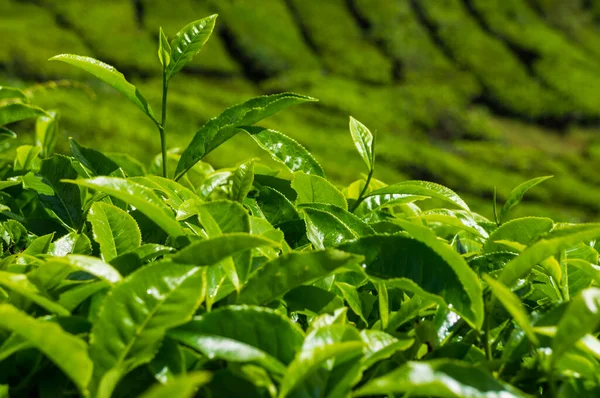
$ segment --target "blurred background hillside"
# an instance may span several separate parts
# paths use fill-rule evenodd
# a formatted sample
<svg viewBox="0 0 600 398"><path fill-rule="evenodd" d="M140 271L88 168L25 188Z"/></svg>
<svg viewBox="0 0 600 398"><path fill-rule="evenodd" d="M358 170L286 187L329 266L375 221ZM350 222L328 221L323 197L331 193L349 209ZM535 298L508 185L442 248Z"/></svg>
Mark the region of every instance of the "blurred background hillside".
<svg viewBox="0 0 600 398"><path fill-rule="evenodd" d="M158 110L161 81L156 42L160 25L170 38L188 22L218 12L217 30L195 61L170 83L168 129L170 147L185 147L195 131L207 120L229 106L259 94L292 91L317 97L321 102L292 108L260 124L289 134L312 151L334 181L344 185L358 178L365 168L348 134L348 115L353 115L378 134L376 178L390 183L412 178L439 182L459 192L475 210L491 217L491 199L495 185L501 201L516 185L534 176L555 175L552 179L531 191L519 212L538 215L548 214L562 221L599 220L600 201L600 0L130 0L0 0L0 84L24 87L50 80L66 80L86 82L96 95L68 87L35 91L34 103L60 111L63 151L69 135L84 145L105 151L128 152L149 164L160 149L157 133L146 117L111 88L62 63L46 62L49 57L63 52L92 56L115 66L137 86ZM249 156L266 156L241 135L210 155L208 160L218 167L228 167ZM21 135L21 142L32 138Z"/></svg>

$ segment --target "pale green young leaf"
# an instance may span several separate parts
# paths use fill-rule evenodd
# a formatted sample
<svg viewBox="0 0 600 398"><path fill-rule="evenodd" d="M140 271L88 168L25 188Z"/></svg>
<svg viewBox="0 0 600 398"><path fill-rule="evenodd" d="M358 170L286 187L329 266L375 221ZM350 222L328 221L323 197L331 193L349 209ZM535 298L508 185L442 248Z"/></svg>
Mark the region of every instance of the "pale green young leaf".
<svg viewBox="0 0 600 398"><path fill-rule="evenodd" d="M527 276L533 267L562 250L579 243L583 241L588 241L600 237L600 224L581 224L573 227L556 228L550 233L530 246L517 257L512 260L505 265L499 279L503 284L510 287L519 279Z"/></svg>
<svg viewBox="0 0 600 398"><path fill-rule="evenodd" d="M292 187L297 193L296 204L315 203L322 203L335 205L345 210L349 209L348 208L347 202L343 194L328 181L321 176L307 174L303 172L296 172L292 181Z"/></svg>
<svg viewBox="0 0 600 398"><path fill-rule="evenodd" d="M318 210L306 207L303 211L307 231L306 236L316 249L323 249L357 238L359 235L352 230L339 219L330 213L325 211Z"/></svg>
<svg viewBox="0 0 600 398"><path fill-rule="evenodd" d="M53 322L45 322L31 317L8 304L0 304L0 328L11 331L18 334L45 355L69 377L85 397L87 393L88 384L92 375L92 362L88 355L88 346L83 340L65 331L57 324Z"/></svg>
<svg viewBox="0 0 600 398"><path fill-rule="evenodd" d="M42 147L41 154L42 157L49 157L53 151L57 140L58 130L58 113L55 111L47 111L48 115L44 115L40 116L36 119L35 132L36 146Z"/></svg>
<svg viewBox="0 0 600 398"><path fill-rule="evenodd" d="M186 265L156 262L139 269L113 288L104 300L103 305L93 326L90 338L90 356L94 364L93 385L95 389L110 390L116 376L114 372L123 375L129 370L152 359L167 329L183 324L189 320L205 297L206 287L202 268Z"/></svg>
<svg viewBox="0 0 600 398"><path fill-rule="evenodd" d="M86 177L103 176L108 176L123 177L123 173L119 170L119 166L113 161L102 153L94 149L85 147L81 145L71 138L69 138L70 149L74 157L91 172L91 175L86 175Z"/></svg>
<svg viewBox="0 0 600 398"><path fill-rule="evenodd" d="M0 106L0 126L16 122L27 119L40 117L41 116L50 116L45 111L38 107L26 104L20 103L12 103L4 106Z"/></svg>
<svg viewBox="0 0 600 398"><path fill-rule="evenodd" d="M415 340L407 337L399 339L383 331L371 329L363 329L360 333L362 339L366 347L366 351L362 366L365 370L380 361L388 358L398 351L403 351L408 349L414 344Z"/></svg>
<svg viewBox="0 0 600 398"><path fill-rule="evenodd" d="M95 177L95 178L83 180L69 180L63 181L70 183L90 188L113 196L133 206L148 217L166 232L170 235L176 237L184 234L180 224L175 220L175 216L171 209L150 189L142 185L126 179L111 177Z"/></svg>
<svg viewBox="0 0 600 398"><path fill-rule="evenodd" d="M137 88L126 80L123 74L119 72L113 67L107 64L93 58L84 56L69 54L60 54L49 59L52 61L61 61L81 69L93 75L99 79L113 87L138 107L154 121L156 121L150 106L147 101L142 95Z"/></svg>
<svg viewBox="0 0 600 398"><path fill-rule="evenodd" d="M521 301L510 289L498 281L486 274L483 278L490 288L495 296L505 308L525 333L529 339L533 344L538 345L539 341L534 331L530 320L526 310Z"/></svg>
<svg viewBox="0 0 600 398"><path fill-rule="evenodd" d="M341 282L335 282L335 285L339 288L342 293L344 299L355 314L368 326L368 322L364 316L362 309L362 304L356 288L356 287L347 283Z"/></svg>
<svg viewBox="0 0 600 398"><path fill-rule="evenodd" d="M483 253L488 253L502 251L506 250L505 245L497 243L499 241L509 241L518 243L526 246L534 242L543 235L551 231L554 225L554 221L548 218L534 217L526 217L512 220L503 224L492 232L483 247Z"/></svg>
<svg viewBox="0 0 600 398"><path fill-rule="evenodd" d="M455 205L467 211L470 211L468 205L453 191L446 187L435 183L422 181L405 181L375 190L369 193L366 198L390 195L411 195L410 198L416 197L417 201L422 196L424 196L439 199Z"/></svg>
<svg viewBox="0 0 600 398"><path fill-rule="evenodd" d="M373 170L374 164L374 139L372 134L368 128L363 124L351 116L349 124L350 132L355 145L360 155L366 164L369 171Z"/></svg>
<svg viewBox="0 0 600 398"><path fill-rule="evenodd" d="M69 311L61 305L45 295L29 280L25 274L18 274L4 271L0 271L0 286L9 289L14 292L19 294L35 303L49 312L59 315L66 316L70 315L70 311Z"/></svg>
<svg viewBox="0 0 600 398"><path fill-rule="evenodd" d="M252 160L243 163L239 165L237 169L233 173L232 177L231 198L233 200L242 203L252 188L253 183L254 179L254 163Z"/></svg>
<svg viewBox="0 0 600 398"><path fill-rule="evenodd" d="M257 126L242 126L238 129L245 131L261 148L269 153L273 159L282 164L292 172L301 171L307 174L312 174L324 177L326 176L322 167L306 148L290 137L280 132L273 130Z"/></svg>
<svg viewBox="0 0 600 398"><path fill-rule="evenodd" d="M589 333L594 333L600 324L600 289L595 287L591 287L580 292L569 304L564 314L557 325L557 331L552 342L553 357L553 361L559 360L562 355L572 347L583 337Z"/></svg>
<svg viewBox="0 0 600 398"><path fill-rule="evenodd" d="M39 162L38 158L42 148L38 146L26 145L22 145L17 148L13 168L16 171L29 171L35 168L37 162Z"/></svg>
<svg viewBox="0 0 600 398"><path fill-rule="evenodd" d="M541 183L546 180L551 178L554 176L543 176L545 177L540 177L529 180L519 185L511 191L505 203L500 212L499 218L501 222L505 219L509 211L514 207L520 203L525 193L530 189Z"/></svg>
<svg viewBox="0 0 600 398"><path fill-rule="evenodd" d="M159 38L158 57L160 62L163 67L163 69L167 69L171 61L171 47L165 34L161 26L159 29Z"/></svg>
<svg viewBox="0 0 600 398"><path fill-rule="evenodd" d="M237 127L251 125L287 107L309 101L317 101L313 98L292 93L281 93L273 95L257 97L227 109L217 117L211 119L196 132L191 142L182 154L176 169L175 180L179 179L191 168L206 155L241 131Z"/></svg>
<svg viewBox="0 0 600 398"><path fill-rule="evenodd" d="M205 371L198 371L179 376L171 380L164 384L157 384L140 396L140 398L192 398L200 387L210 382L212 377L210 373Z"/></svg>
<svg viewBox="0 0 600 398"><path fill-rule="evenodd" d="M403 394L413 396L434 396L442 398L460 398L464 397L493 398L500 396L508 398L523 398L525 394L511 386L498 380L492 375L479 366L460 361L445 359L436 359L422 362L408 362L387 374L373 379L355 391L354 396L368 396L386 394Z"/></svg>
<svg viewBox="0 0 600 398"><path fill-rule="evenodd" d="M24 102L28 102L29 100L27 96L22 90L12 87L4 86L0 86L0 100L5 99L17 99Z"/></svg>
<svg viewBox="0 0 600 398"><path fill-rule="evenodd" d="M135 219L125 211L113 205L101 202L95 202L90 208L87 219L92 226L94 240L99 244L101 257L105 262L109 262L113 259L140 246L141 244L141 233Z"/></svg>
<svg viewBox="0 0 600 398"><path fill-rule="evenodd" d="M47 261L50 263L54 262L68 265L77 270L84 271L110 284L114 284L119 283L122 279L122 277L118 271L110 265L95 257L75 254L70 254L64 257L51 258Z"/></svg>
<svg viewBox="0 0 600 398"><path fill-rule="evenodd" d="M181 29L170 43L171 55L171 61L166 68L166 75L168 81L176 74L198 54L211 35L215 26L217 15L215 14L208 17L192 22Z"/></svg>

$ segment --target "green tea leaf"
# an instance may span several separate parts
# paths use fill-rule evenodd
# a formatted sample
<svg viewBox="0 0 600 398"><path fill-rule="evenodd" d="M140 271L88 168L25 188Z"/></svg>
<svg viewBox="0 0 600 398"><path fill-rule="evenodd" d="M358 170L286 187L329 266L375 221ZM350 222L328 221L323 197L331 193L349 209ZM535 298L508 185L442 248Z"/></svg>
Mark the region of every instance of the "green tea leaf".
<svg viewBox="0 0 600 398"><path fill-rule="evenodd" d="M411 233L417 240L404 235L364 237L338 246L338 249L365 256L365 270L368 275L382 279L382 281L402 279L413 283L403 287L410 291L413 284L429 294L440 297L471 324L478 328L483 324L483 308L482 291L478 278L461 256L448 245L439 240L431 230L406 222L401 226L409 228ZM412 290L416 293L422 292Z"/></svg>
<svg viewBox="0 0 600 398"><path fill-rule="evenodd" d="M554 227L554 221L548 218L529 217L512 220L503 224L498 228L492 232L483 247L483 253L488 253L506 250L506 246L496 242L505 240L519 243L526 246L532 243L544 234L548 233Z"/></svg>
<svg viewBox="0 0 600 398"><path fill-rule="evenodd" d="M340 290L345 300L354 313L367 325L369 325L363 313L362 308L362 304L358 295L358 293L355 287L347 283L341 282L335 282L335 284Z"/></svg>
<svg viewBox="0 0 600 398"><path fill-rule="evenodd" d="M14 161L13 168L16 171L28 171L32 170L37 169L38 157L41 152L41 147L29 145L22 145L17 148L16 152L16 156Z"/></svg>
<svg viewBox="0 0 600 398"><path fill-rule="evenodd" d="M495 296L499 300L515 321L523 330L529 339L533 344L538 345L539 341L536 336L527 313L520 299L508 288L488 275L484 275L483 278L490 288Z"/></svg>
<svg viewBox="0 0 600 398"><path fill-rule="evenodd" d="M600 289L595 287L591 287L580 292L569 304L563 316L560 320L557 326L557 331L552 343L553 361L559 360L562 355L572 347L583 337L589 333L594 333L600 324Z"/></svg>
<svg viewBox="0 0 600 398"><path fill-rule="evenodd" d="M159 38L158 57L161 64L165 70L166 70L169 65L171 61L171 47L168 41L168 39L163 31L162 26L159 29Z"/></svg>
<svg viewBox="0 0 600 398"><path fill-rule="evenodd" d="M300 144L289 136L277 131L256 126L243 126L238 129L245 131L261 148L269 153L273 159L287 167L292 172L302 171L307 174L311 174L325 177L324 170L314 157Z"/></svg>
<svg viewBox="0 0 600 398"><path fill-rule="evenodd" d="M88 355L88 346L83 340L65 331L57 324L53 322L46 322L35 319L7 304L0 304L0 328L5 329L18 334L30 344L38 349L45 355L69 377L78 388L83 395L87 395L87 387L92 375L92 363Z"/></svg>
<svg viewBox="0 0 600 398"><path fill-rule="evenodd" d="M153 176L149 175L149 176L130 178L130 180L147 187L155 191L163 197L165 202L174 209L177 210L182 206L184 202L191 200L202 202L201 198L190 189L172 180L158 176Z"/></svg>
<svg viewBox="0 0 600 398"><path fill-rule="evenodd" d="M375 230L370 226L355 215L342 208L335 205L322 203L307 203L297 206L301 209L310 209L328 213L335 217L340 222L358 236L364 236L375 235Z"/></svg>
<svg viewBox="0 0 600 398"><path fill-rule="evenodd" d="M438 359L424 362L408 362L389 373L370 381L355 392L354 396L366 396L386 394L406 394L412 396L434 396L444 398L460 398L464 397L491 398L500 396L508 398L520 398L526 396L522 392L496 379L480 367L454 360Z"/></svg>
<svg viewBox="0 0 600 398"><path fill-rule="evenodd" d="M184 264L191 264L201 266L213 265L226 258L234 255L238 253L262 246L280 247L279 243L271 240L259 235L253 235L246 233L228 233L219 236L195 242L186 247L170 257L173 261Z"/></svg>
<svg viewBox="0 0 600 398"><path fill-rule="evenodd" d="M575 227L556 228L548 235L534 243L524 251L517 257L506 264L498 280L505 285L510 287L519 279L524 277L529 274L533 267L560 251L583 241L595 239L600 236L600 224L582 224Z"/></svg>
<svg viewBox="0 0 600 398"><path fill-rule="evenodd" d="M374 139L372 134L368 128L360 122L351 116L349 124L350 132L355 145L360 155L366 164L369 171L373 170L374 164Z"/></svg>
<svg viewBox="0 0 600 398"><path fill-rule="evenodd" d="M120 176L115 173L119 170L119 166L113 161L100 152L93 149L84 147L79 144L73 139L69 137L69 140L71 151L74 157L93 174L86 177L105 176Z"/></svg>
<svg viewBox="0 0 600 398"><path fill-rule="evenodd" d="M316 101L313 98L292 93L282 93L273 95L254 98L229 108L220 115L208 121L201 129L196 132L192 141L182 154L176 169L175 180L180 178L199 161L210 152L235 135L240 131L237 127L251 125L289 106L309 101Z"/></svg>
<svg viewBox="0 0 600 398"><path fill-rule="evenodd" d="M14 292L19 294L35 303L49 312L54 314L66 316L71 315L68 310L45 295L28 279L26 275L0 271L0 286L7 288Z"/></svg>
<svg viewBox="0 0 600 398"><path fill-rule="evenodd" d="M21 90L13 87L4 86L0 86L0 99L18 99L25 102L28 102L29 100L25 93Z"/></svg>
<svg viewBox="0 0 600 398"><path fill-rule="evenodd" d="M20 103L13 103L0 107L0 126L16 122L27 119L40 117L41 116L49 116L45 111L38 107L26 104Z"/></svg>
<svg viewBox="0 0 600 398"><path fill-rule="evenodd" d="M49 59L52 61L61 61L81 69L93 75L99 79L113 87L138 107L154 121L156 121L150 106L147 101L138 90L137 88L126 80L123 74L119 72L113 67L107 64L93 58L84 56L69 54L60 54Z"/></svg>
<svg viewBox="0 0 600 398"><path fill-rule="evenodd" d="M94 257L74 254L71 254L64 257L52 258L47 262L55 262L65 264L78 270L84 271L99 278L111 284L115 284L121 281L122 278L118 271L108 264Z"/></svg>
<svg viewBox="0 0 600 398"><path fill-rule="evenodd" d="M171 52L171 61L166 68L166 76L168 81L198 54L211 35L215 25L217 16L216 14L190 23L180 30L170 44Z"/></svg>
<svg viewBox="0 0 600 398"><path fill-rule="evenodd" d="M418 197L425 196L442 200L455 205L469 212L470 210L466 203L453 191L446 187L435 183L422 181L405 181L372 191L365 197L367 198L390 195L409 195Z"/></svg>
<svg viewBox="0 0 600 398"><path fill-rule="evenodd" d="M105 203L99 202L95 202L91 207L88 214L88 220L91 224L95 241L100 245L101 258L106 262L110 262L113 258L139 247L141 244L141 233L136 222L131 215L115 206Z"/></svg>
<svg viewBox="0 0 600 398"><path fill-rule="evenodd" d="M51 157L42 161L39 173L43 178L43 182L52 188L54 195L40 195L40 200L44 206L66 225L77 231L84 222L82 210L81 196L79 187L63 182L64 179L73 179L77 178L77 173L71 165L71 161L68 157L56 154Z"/></svg>
<svg viewBox="0 0 600 398"><path fill-rule="evenodd" d="M155 385L142 395L141 398L192 398L200 387L210 382L212 378L211 373L203 371L198 371L179 376L162 385Z"/></svg>
<svg viewBox="0 0 600 398"><path fill-rule="evenodd" d="M302 172L295 172L292 187L298 194L296 202L298 204L311 203L322 203L335 205L345 210L348 209L347 201L342 193L329 182L320 176L307 174Z"/></svg>
<svg viewBox="0 0 600 398"><path fill-rule="evenodd" d="M305 208L303 212L307 230L307 237L316 249L324 249L356 238L359 236L340 220L329 212L317 210L310 208Z"/></svg>
<svg viewBox="0 0 600 398"><path fill-rule="evenodd" d="M362 368L367 369L376 363L380 361L388 358L398 351L404 351L411 347L414 343L414 338L408 338L398 339L387 333L379 330L369 329L365 329L360 332L362 339L366 346L366 352Z"/></svg>
<svg viewBox="0 0 600 398"><path fill-rule="evenodd" d="M80 180L70 180L64 181L69 183L94 189L101 192L111 195L133 206L148 217L166 232L175 237L183 235L183 231L170 208L150 189L132 181L124 179L112 177L96 177L92 179Z"/></svg>
<svg viewBox="0 0 600 398"><path fill-rule="evenodd" d="M169 335L182 343L199 351L209 358L218 358L233 362L250 362L257 363L269 370L276 373L281 374L285 371L285 366L291 362L301 347L304 338L302 330L287 318L268 308L248 306L227 306L210 312L196 318L188 323L170 331ZM244 324L243 328L237 327Z"/></svg>
<svg viewBox="0 0 600 398"><path fill-rule="evenodd" d="M253 161L249 161L241 164L234 172L232 176L232 180L231 196L232 200L242 203L252 188L253 183L254 179L254 166Z"/></svg>
<svg viewBox="0 0 600 398"><path fill-rule="evenodd" d="M503 207L500 212L500 216L499 217L500 221L504 220L509 211L514 207L520 203L525 193L530 189L534 187L544 181L549 179L554 176L545 176L532 179L523 183L519 185L511 191Z"/></svg>
<svg viewBox="0 0 600 398"><path fill-rule="evenodd" d="M55 111L49 111L47 116L39 116L36 121L35 132L36 146L42 147L41 154L42 157L49 157L53 151L57 140L58 130L58 113Z"/></svg>
<svg viewBox="0 0 600 398"><path fill-rule="evenodd" d="M159 350L148 365L149 368L153 374L155 379L164 384L172 380L178 376L185 373L187 369L183 350L179 343L173 339L167 336L165 336Z"/></svg>
<svg viewBox="0 0 600 398"><path fill-rule="evenodd" d="M246 304L265 304L283 294L300 285L311 282L328 275L340 268L358 263L362 257L335 250L329 249L323 251L303 252L292 252L267 263L253 274L250 277L240 293L236 302Z"/></svg>
<svg viewBox="0 0 600 398"><path fill-rule="evenodd" d="M151 361L166 331L188 321L204 298L206 290L202 268L184 265L155 262L136 271L121 283L115 286L104 300L103 305L93 326L90 338L90 356L94 364L94 386L105 392L112 390L110 383L116 383L114 372L122 374L138 365Z"/></svg>

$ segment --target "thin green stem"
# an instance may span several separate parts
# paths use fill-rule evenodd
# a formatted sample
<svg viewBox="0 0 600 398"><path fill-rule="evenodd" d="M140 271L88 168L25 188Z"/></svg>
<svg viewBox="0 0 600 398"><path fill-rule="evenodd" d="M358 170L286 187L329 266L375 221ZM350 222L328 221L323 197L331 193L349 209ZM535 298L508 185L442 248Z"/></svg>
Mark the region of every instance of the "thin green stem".
<svg viewBox="0 0 600 398"><path fill-rule="evenodd" d="M374 168L371 168L367 177L366 183L365 184L359 196L353 206L350 212L354 212L359 205L364 201L366 192L367 192L368 188L374 172Z"/></svg>
<svg viewBox="0 0 600 398"><path fill-rule="evenodd" d="M163 71L162 109L161 123L158 126L160 135L161 143L162 160L163 176L165 179L168 176L167 171L167 153L166 138L165 129L167 110L167 101L168 83L166 73L167 72Z"/></svg>
<svg viewBox="0 0 600 398"><path fill-rule="evenodd" d="M500 223L497 212L497 191L496 187L494 187L493 198L493 213L495 222L497 226L500 226Z"/></svg>

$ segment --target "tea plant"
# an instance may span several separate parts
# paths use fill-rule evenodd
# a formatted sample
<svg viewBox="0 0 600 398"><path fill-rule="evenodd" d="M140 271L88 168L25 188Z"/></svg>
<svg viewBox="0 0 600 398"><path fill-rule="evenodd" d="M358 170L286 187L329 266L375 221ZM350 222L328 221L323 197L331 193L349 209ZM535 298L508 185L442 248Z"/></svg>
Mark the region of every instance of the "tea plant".
<svg viewBox="0 0 600 398"><path fill-rule="evenodd" d="M537 216L506 220L525 194L548 177L527 181L514 189L499 212L494 199L495 221L475 214L455 192L439 184L421 181L405 181L389 185L375 179L375 138L366 126L350 117L350 135L367 167L367 176L341 190L326 178L324 169L303 146L280 132L253 125L286 107L315 100L298 94L284 93L255 98L231 107L202 126L182 154L167 153L165 131L168 82L199 52L213 30L216 15L186 25L170 43L161 29L158 54L163 68L162 116L159 122L141 93L111 66L87 57L63 54L53 58L84 69L114 87L143 111L159 129L163 164L150 170L126 155L106 155L70 139L71 156L52 153L59 133L58 113L33 106L26 91L0 86L0 126L35 118L35 144L18 146L14 159L0 165L0 226L0 397L38 396L131 397L279 397L418 396L453 397L596 396L599 392L600 277L598 243L600 224L565 224ZM210 152L240 132L246 134L281 166L275 170L253 159L231 168L216 170L201 160ZM425 210L429 198L449 204L449 208ZM0 127L2 141L17 137L8 127Z"/></svg>

